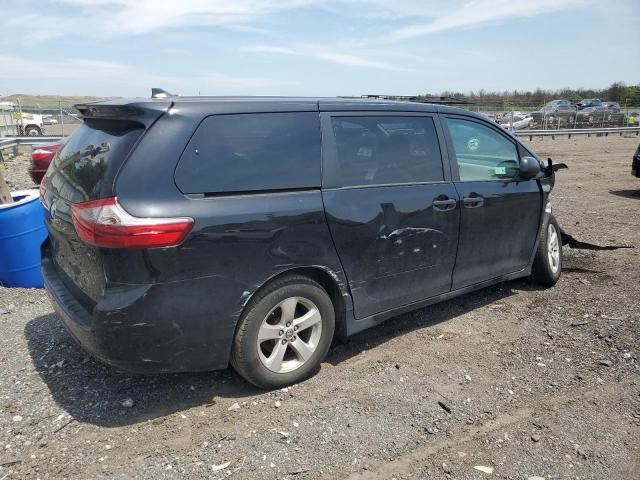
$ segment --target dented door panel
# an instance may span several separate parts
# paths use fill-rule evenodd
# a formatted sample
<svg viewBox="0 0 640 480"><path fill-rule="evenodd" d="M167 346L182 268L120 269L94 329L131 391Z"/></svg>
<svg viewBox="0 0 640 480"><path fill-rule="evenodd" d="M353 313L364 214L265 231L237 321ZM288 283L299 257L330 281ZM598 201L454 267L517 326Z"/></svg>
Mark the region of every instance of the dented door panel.
<svg viewBox="0 0 640 480"><path fill-rule="evenodd" d="M327 218L337 251L346 273L353 299L356 318L362 318L386 310L404 305L449 291L451 286L451 274L455 260L460 210L453 185L445 184L360 188L324 191L323 196ZM455 199L456 207L443 211L434 208L433 200L441 196Z"/></svg>

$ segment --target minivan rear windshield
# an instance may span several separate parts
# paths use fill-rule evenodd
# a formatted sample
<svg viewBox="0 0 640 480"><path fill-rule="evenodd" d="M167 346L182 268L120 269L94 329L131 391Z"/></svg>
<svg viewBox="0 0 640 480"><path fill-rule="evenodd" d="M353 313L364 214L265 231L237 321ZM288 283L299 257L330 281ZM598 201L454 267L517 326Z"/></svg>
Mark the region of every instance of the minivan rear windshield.
<svg viewBox="0 0 640 480"><path fill-rule="evenodd" d="M113 196L113 181L118 170L143 132L143 127L135 122L115 120L100 120L88 119L77 128L54 159L46 177L47 189L74 203Z"/></svg>

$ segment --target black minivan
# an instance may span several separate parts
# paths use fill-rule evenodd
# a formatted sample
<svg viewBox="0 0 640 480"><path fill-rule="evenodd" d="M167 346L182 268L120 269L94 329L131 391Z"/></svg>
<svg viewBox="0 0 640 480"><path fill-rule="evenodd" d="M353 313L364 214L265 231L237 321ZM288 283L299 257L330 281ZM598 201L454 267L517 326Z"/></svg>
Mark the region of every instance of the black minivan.
<svg viewBox="0 0 640 480"><path fill-rule="evenodd" d="M50 239L43 246L43 272L48 293L69 332L83 347L105 363L133 372L203 371L226 368L230 362L247 381L264 388L282 387L305 379L317 370L335 336L350 336L395 315L502 281L528 276L549 287L559 279L562 262L560 230L552 216L548 196L554 184L553 170L517 139L480 115L447 106L374 100L305 98L219 98L170 96L163 98L117 100L77 106L84 120L55 158L40 187Z"/></svg>

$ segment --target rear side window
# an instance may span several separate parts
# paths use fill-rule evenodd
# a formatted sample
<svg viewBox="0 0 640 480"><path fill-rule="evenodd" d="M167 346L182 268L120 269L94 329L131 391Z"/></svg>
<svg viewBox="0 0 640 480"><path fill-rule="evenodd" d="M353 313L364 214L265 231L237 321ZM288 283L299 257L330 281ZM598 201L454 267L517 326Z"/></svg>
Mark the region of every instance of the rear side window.
<svg viewBox="0 0 640 480"><path fill-rule="evenodd" d="M321 166L320 159L321 139L318 113L306 112L290 113L271 113L219 115L207 117L196 130L180 160L175 173L175 180L179 189L185 193L218 193L319 187Z"/></svg>
<svg viewBox="0 0 640 480"><path fill-rule="evenodd" d="M331 119L337 149L339 186L360 186L386 184L432 182L444 180L442 159L434 123L431 117L411 116L356 116L350 117L336 116Z"/></svg>
<svg viewBox="0 0 640 480"><path fill-rule="evenodd" d="M142 126L134 122L118 120L103 120L87 119L73 133L54 159L46 177L47 188L73 203L113 196L113 182L118 170L144 131Z"/></svg>

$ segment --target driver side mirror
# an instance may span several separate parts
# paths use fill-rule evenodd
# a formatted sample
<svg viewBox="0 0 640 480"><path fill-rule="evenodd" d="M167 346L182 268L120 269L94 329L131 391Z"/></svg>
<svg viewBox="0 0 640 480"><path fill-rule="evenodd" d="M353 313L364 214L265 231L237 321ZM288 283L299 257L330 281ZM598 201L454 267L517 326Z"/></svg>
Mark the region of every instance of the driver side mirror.
<svg viewBox="0 0 640 480"><path fill-rule="evenodd" d="M535 158L530 156L525 156L520 159L519 170L519 175L521 179L531 179L537 177L540 172L542 168L539 161Z"/></svg>

